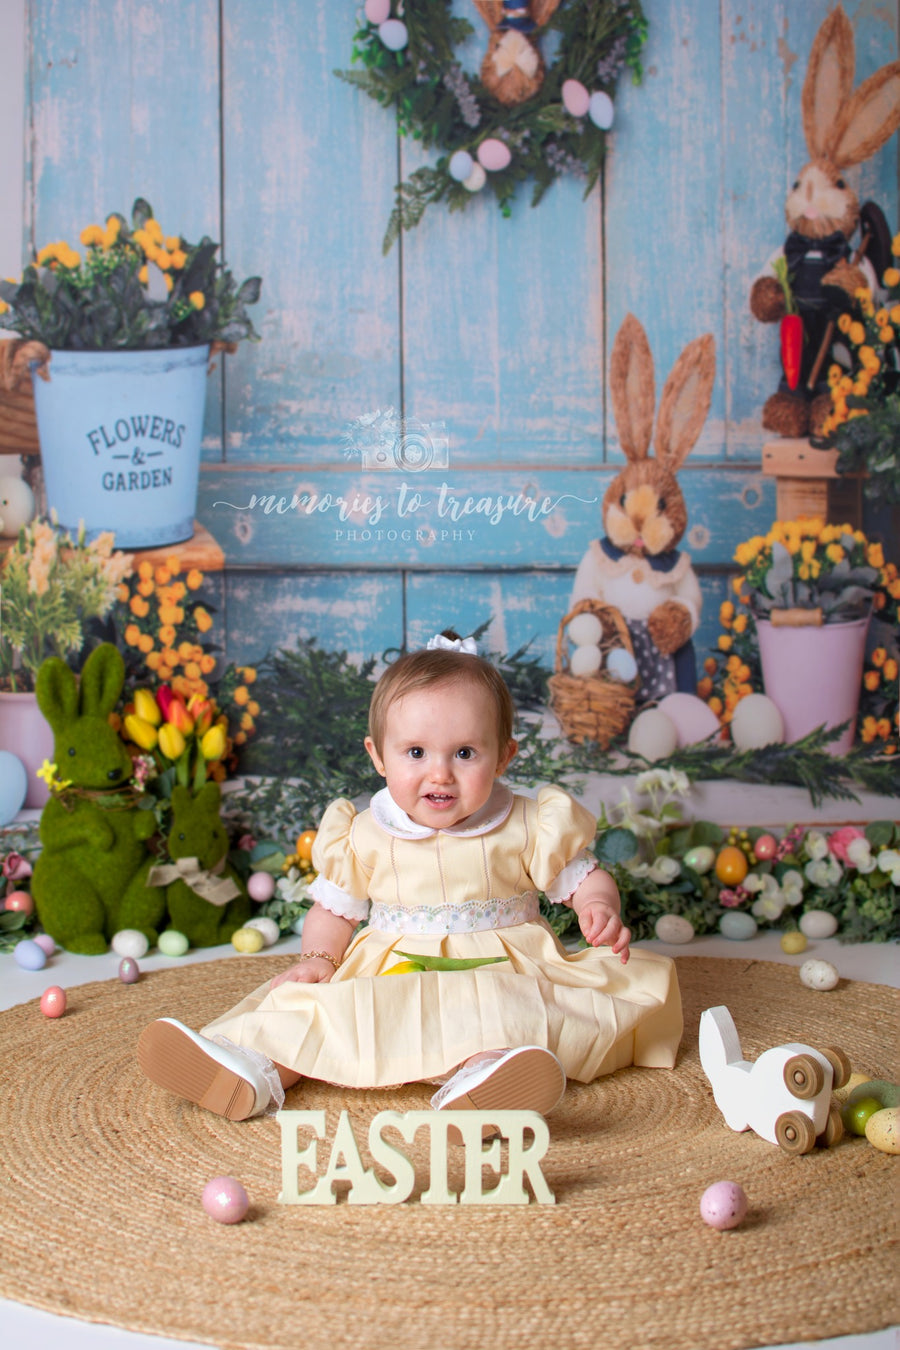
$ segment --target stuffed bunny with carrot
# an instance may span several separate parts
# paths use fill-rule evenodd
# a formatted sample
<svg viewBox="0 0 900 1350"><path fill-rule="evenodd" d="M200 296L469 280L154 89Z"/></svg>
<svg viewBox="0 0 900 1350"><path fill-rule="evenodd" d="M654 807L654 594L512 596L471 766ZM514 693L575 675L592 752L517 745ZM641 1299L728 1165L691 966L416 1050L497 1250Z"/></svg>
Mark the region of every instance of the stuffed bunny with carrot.
<svg viewBox="0 0 900 1350"><path fill-rule="evenodd" d="M785 374L778 390L766 400L761 421L766 429L787 437L817 436L830 410L827 374L835 320L852 302L857 288L876 289L879 278L875 250L870 248L871 263L866 259L867 232L853 252L850 241L861 219L860 203L844 177L846 170L872 157L900 125L900 61L883 66L855 89L855 44L852 26L840 4L823 20L814 40L802 92L803 129L810 160L801 170L786 198L785 215L790 232L784 244L752 286L749 303L753 316L763 323L782 323L782 355ZM867 205L883 221L879 208Z"/></svg>
<svg viewBox="0 0 900 1350"><path fill-rule="evenodd" d="M577 569L570 605L585 599L598 599L618 609L628 626L640 678L638 701L655 699L676 691L696 694L696 666L692 638L701 618L701 591L688 554L677 548L687 525L687 511L676 474L697 441L709 411L715 375L715 339L709 333L689 342L677 359L662 391L654 436L655 387L653 358L643 326L631 313L623 321L613 345L610 368L610 394L621 447L628 461L604 494L602 514L605 537L592 542ZM651 437L655 443L656 456L650 456Z"/></svg>

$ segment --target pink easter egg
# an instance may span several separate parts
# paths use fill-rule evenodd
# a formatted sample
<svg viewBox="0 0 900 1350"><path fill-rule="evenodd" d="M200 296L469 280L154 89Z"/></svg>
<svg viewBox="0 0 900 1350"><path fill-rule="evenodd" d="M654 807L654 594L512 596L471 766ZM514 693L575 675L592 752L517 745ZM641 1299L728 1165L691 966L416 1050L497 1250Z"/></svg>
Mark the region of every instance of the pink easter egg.
<svg viewBox="0 0 900 1350"><path fill-rule="evenodd" d="M719 732L720 726L718 719L706 703L697 696L682 692L676 692L665 696L657 707L669 717L676 729L679 748L698 743Z"/></svg>
<svg viewBox="0 0 900 1350"><path fill-rule="evenodd" d="M57 949L55 941L49 934L42 933L35 936L34 941L45 953L49 957L54 955Z"/></svg>
<svg viewBox="0 0 900 1350"><path fill-rule="evenodd" d="M251 899L259 903L267 902L275 893L275 881L270 873L259 871L251 874L248 880L247 887L248 893Z"/></svg>
<svg viewBox="0 0 900 1350"><path fill-rule="evenodd" d="M477 157L483 168L489 172L496 172L505 169L511 161L511 153L507 145L502 141L496 138L489 138L482 142L477 151Z"/></svg>
<svg viewBox="0 0 900 1350"><path fill-rule="evenodd" d="M563 82L561 93L564 106L571 115L579 118L585 116L588 112L590 101L590 94L584 85L576 79L568 79Z"/></svg>
<svg viewBox="0 0 900 1350"><path fill-rule="evenodd" d="M6 896L5 905L6 910L19 912L29 915L33 914L35 906L31 896L27 891L16 890Z"/></svg>
<svg viewBox="0 0 900 1350"><path fill-rule="evenodd" d="M700 1214L706 1224L721 1231L727 1230L737 1227L745 1218L748 1207L747 1195L739 1184L728 1181L721 1181L712 1185L704 1192L700 1202Z"/></svg>
<svg viewBox="0 0 900 1350"><path fill-rule="evenodd" d="M365 15L368 21L375 25L379 25L389 18L391 5L390 0L366 0L364 8Z"/></svg>
<svg viewBox="0 0 900 1350"><path fill-rule="evenodd" d="M753 850L758 860L765 861L774 858L777 848L777 843L774 837L770 834L763 834L758 837L753 846Z"/></svg>
<svg viewBox="0 0 900 1350"><path fill-rule="evenodd" d="M63 1016L66 1011L67 997L65 990L57 985L46 988L40 999L40 1010L47 1017L53 1019Z"/></svg>
<svg viewBox="0 0 900 1350"><path fill-rule="evenodd" d="M140 969L137 960L131 957L124 957L119 964L118 973L119 980L125 984L130 984L137 983L140 978Z"/></svg>
<svg viewBox="0 0 900 1350"><path fill-rule="evenodd" d="M202 1193L202 1205L206 1213L217 1222L228 1224L238 1223L244 1219L249 1209L249 1200L246 1190L236 1178L229 1176L219 1176L207 1182Z"/></svg>

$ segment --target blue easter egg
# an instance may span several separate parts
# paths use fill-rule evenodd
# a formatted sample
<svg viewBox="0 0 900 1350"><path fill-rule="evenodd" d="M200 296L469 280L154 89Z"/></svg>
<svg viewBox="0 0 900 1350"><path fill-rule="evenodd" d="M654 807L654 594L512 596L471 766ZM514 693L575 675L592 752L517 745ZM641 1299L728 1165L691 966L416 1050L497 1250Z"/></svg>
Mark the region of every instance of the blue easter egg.
<svg viewBox="0 0 900 1350"><path fill-rule="evenodd" d="M408 42L408 31L405 24L401 21L396 19L386 19L378 28L379 36L385 47L392 51L399 51L404 49Z"/></svg>
<svg viewBox="0 0 900 1350"><path fill-rule="evenodd" d="M719 922L719 930L724 937L733 940L746 940L753 937L757 931L757 924L753 916L743 911L733 910L722 915Z"/></svg>
<svg viewBox="0 0 900 1350"><path fill-rule="evenodd" d="M0 749L0 826L4 826L13 820L24 804L27 791L27 772L21 760L10 751Z"/></svg>
<svg viewBox="0 0 900 1350"><path fill-rule="evenodd" d="M13 953L16 963L23 969L33 971L43 969L47 961L47 954L38 943L31 939L23 939L16 944Z"/></svg>
<svg viewBox="0 0 900 1350"><path fill-rule="evenodd" d="M606 130L611 129L614 119L614 105L609 95L602 91L598 91L591 96L588 110L591 121L601 129Z"/></svg>
<svg viewBox="0 0 900 1350"><path fill-rule="evenodd" d="M453 179L459 182L464 182L469 176L474 166L474 161L471 155L465 150L458 150L451 156L448 167L448 172Z"/></svg>

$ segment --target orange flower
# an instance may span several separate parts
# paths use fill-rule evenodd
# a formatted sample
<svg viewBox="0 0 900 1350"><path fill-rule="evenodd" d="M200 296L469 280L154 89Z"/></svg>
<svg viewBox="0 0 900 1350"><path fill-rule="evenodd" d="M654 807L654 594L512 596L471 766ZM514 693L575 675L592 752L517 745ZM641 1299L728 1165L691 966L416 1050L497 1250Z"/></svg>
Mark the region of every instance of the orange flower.
<svg viewBox="0 0 900 1350"><path fill-rule="evenodd" d="M151 635L142 633L137 644L140 651L145 655L149 654L154 649L154 641Z"/></svg>
<svg viewBox="0 0 900 1350"><path fill-rule="evenodd" d="M130 624L125 627L124 636L125 642L132 647L137 646L141 635L140 630L136 624Z"/></svg>
<svg viewBox="0 0 900 1350"><path fill-rule="evenodd" d="M892 658L888 658L883 667L883 677L886 682L892 682L896 680L898 676L898 663L896 659Z"/></svg>
<svg viewBox="0 0 900 1350"><path fill-rule="evenodd" d="M878 671L866 671L863 678L864 686L868 691L873 692L879 687L881 677Z"/></svg>
<svg viewBox="0 0 900 1350"><path fill-rule="evenodd" d="M235 689L233 697L235 703L242 707L246 705L249 701L249 691L245 686L241 685Z"/></svg>
<svg viewBox="0 0 900 1350"><path fill-rule="evenodd" d="M713 687L713 683L711 678L707 676L698 681L697 688L697 696L704 700L708 699L712 692Z"/></svg>
<svg viewBox="0 0 900 1350"><path fill-rule="evenodd" d="M197 606L194 611L194 617L198 628L201 633L205 633L209 631L213 625L213 621L210 615L202 606Z"/></svg>
<svg viewBox="0 0 900 1350"><path fill-rule="evenodd" d="M158 631L158 636L160 641L164 646L169 647L174 642L176 635L176 631L173 625L167 624L160 627Z"/></svg>
<svg viewBox="0 0 900 1350"><path fill-rule="evenodd" d="M198 663L202 674L207 675L211 674L215 668L216 664L216 657L210 653L203 653Z"/></svg>
<svg viewBox="0 0 900 1350"><path fill-rule="evenodd" d="M153 565L146 559L139 563L137 571L138 571L138 576L142 579L152 579L153 575Z"/></svg>
<svg viewBox="0 0 900 1350"><path fill-rule="evenodd" d="M170 571L166 566L158 566L155 571L155 577L156 583L160 586L167 586L172 578Z"/></svg>
<svg viewBox="0 0 900 1350"><path fill-rule="evenodd" d="M873 666L880 668L884 665L887 658L887 653L885 647L878 647L872 652L871 661Z"/></svg>
<svg viewBox="0 0 900 1350"><path fill-rule="evenodd" d="M146 617L149 612L149 606L146 600L142 596L134 595L129 602L129 607L135 616L141 618Z"/></svg>
<svg viewBox="0 0 900 1350"><path fill-rule="evenodd" d="M143 579L138 582L136 589L138 594L146 598L152 596L154 592L154 583L152 579Z"/></svg>
<svg viewBox="0 0 900 1350"><path fill-rule="evenodd" d="M194 568L187 573L186 584L190 590L198 590L203 583L203 574L198 569Z"/></svg>

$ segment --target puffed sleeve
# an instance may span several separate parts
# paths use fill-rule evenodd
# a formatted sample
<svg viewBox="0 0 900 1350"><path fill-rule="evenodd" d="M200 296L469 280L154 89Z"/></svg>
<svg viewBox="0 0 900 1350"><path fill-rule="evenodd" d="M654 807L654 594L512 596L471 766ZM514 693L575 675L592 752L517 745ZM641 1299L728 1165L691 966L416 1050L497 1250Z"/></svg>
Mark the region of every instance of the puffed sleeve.
<svg viewBox="0 0 900 1350"><path fill-rule="evenodd" d="M587 874L599 865L588 847L595 837L597 826L596 816L562 790L553 786L540 789L537 798L537 820L530 874L536 886L545 892L551 901L565 903Z"/></svg>
<svg viewBox="0 0 900 1350"><path fill-rule="evenodd" d="M352 803L346 799L337 799L327 807L317 831L312 850L312 863L318 874L310 887L310 893L316 901L331 912L355 922L361 922L367 918L369 909L368 888L370 878L353 848L353 831L357 813Z"/></svg>

